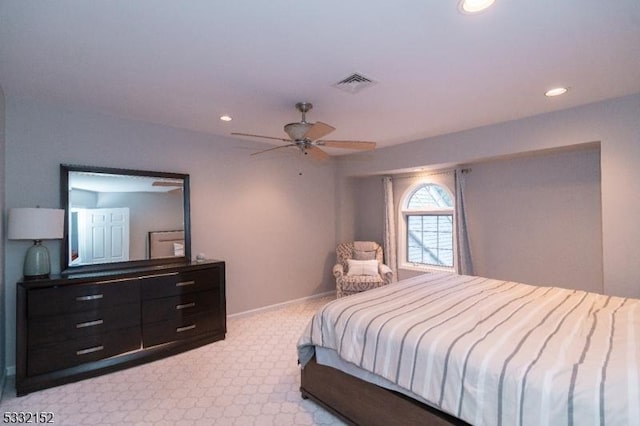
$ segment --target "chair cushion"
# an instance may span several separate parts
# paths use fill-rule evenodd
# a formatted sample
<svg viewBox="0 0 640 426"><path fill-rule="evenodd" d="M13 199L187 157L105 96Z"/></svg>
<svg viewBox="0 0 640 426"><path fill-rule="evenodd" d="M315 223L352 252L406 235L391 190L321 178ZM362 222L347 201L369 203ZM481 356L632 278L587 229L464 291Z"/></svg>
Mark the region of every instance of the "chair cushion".
<svg viewBox="0 0 640 426"><path fill-rule="evenodd" d="M383 279L379 275L375 276L359 275L353 276L344 276L341 280L341 284L342 290L347 291L351 291L356 292L363 291L371 289L376 288L384 284Z"/></svg>
<svg viewBox="0 0 640 426"><path fill-rule="evenodd" d="M375 276L379 275L378 268L378 261L374 259L375 260L361 260L347 259L348 266L347 275L349 276L360 275L371 276Z"/></svg>

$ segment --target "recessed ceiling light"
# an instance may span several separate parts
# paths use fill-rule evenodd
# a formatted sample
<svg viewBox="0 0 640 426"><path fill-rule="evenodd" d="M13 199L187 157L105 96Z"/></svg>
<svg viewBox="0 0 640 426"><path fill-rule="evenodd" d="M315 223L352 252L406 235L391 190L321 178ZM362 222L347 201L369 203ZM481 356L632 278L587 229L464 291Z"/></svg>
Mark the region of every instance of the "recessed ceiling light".
<svg viewBox="0 0 640 426"><path fill-rule="evenodd" d="M549 97L553 97L558 96L564 94L568 91L568 88L564 87L558 87L548 90L549 91L545 92L545 96Z"/></svg>
<svg viewBox="0 0 640 426"><path fill-rule="evenodd" d="M459 9L462 13L469 14L475 14L483 11L492 5L496 0L460 0L459 5Z"/></svg>
<svg viewBox="0 0 640 426"><path fill-rule="evenodd" d="M221 121L223 121L227 122L232 121L232 117L228 115L222 115L220 118Z"/></svg>

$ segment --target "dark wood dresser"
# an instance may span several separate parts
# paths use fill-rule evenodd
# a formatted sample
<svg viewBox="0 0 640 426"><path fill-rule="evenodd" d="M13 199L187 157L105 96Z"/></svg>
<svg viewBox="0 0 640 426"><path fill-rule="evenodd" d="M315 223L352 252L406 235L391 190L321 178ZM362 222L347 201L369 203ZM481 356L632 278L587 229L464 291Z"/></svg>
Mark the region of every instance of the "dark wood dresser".
<svg viewBox="0 0 640 426"><path fill-rule="evenodd" d="M17 286L16 357L16 389L18 395L138 365L224 339L226 331L225 263L220 261L124 269L104 272L52 277L46 280L20 281Z"/></svg>

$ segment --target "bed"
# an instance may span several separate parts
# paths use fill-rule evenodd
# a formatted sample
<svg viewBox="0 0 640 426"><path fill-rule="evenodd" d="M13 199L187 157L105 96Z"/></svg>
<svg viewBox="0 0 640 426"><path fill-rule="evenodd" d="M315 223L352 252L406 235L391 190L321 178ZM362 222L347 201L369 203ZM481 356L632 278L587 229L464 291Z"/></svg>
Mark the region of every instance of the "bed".
<svg viewBox="0 0 640 426"><path fill-rule="evenodd" d="M152 231L148 233L149 257L150 259L154 259L172 257L181 257L185 255L184 245L185 247L185 237L184 230L176 230L174 231Z"/></svg>
<svg viewBox="0 0 640 426"><path fill-rule="evenodd" d="M374 290L338 299L327 304L314 315L298 342L298 355L302 368L301 390L303 397L313 399L351 423L364 424L581 425L640 425L640 300L551 287L541 287L512 282L446 273L434 273L412 278Z"/></svg>

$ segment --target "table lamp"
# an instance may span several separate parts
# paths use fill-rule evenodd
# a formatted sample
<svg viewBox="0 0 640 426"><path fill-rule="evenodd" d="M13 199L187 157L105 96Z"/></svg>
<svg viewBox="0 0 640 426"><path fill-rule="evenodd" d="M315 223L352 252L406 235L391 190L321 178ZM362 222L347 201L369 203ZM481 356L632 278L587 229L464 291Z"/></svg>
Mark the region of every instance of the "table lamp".
<svg viewBox="0 0 640 426"><path fill-rule="evenodd" d="M61 209L39 208L13 208L9 210L8 221L8 239L13 240L34 240L34 245L29 248L25 257L23 274L25 279L35 279L48 278L50 273L51 265L49 253L46 247L42 245L42 240L49 239L62 239L64 234L64 219L65 211Z"/></svg>

